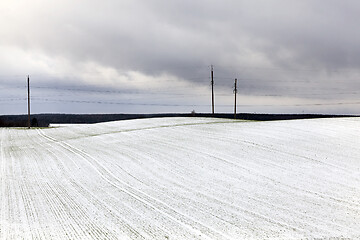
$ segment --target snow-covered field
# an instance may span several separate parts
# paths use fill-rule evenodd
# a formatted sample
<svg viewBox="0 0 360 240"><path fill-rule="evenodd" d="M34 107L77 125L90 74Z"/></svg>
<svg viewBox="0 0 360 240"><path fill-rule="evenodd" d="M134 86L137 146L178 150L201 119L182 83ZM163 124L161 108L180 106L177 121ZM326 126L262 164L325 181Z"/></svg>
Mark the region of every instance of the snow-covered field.
<svg viewBox="0 0 360 240"><path fill-rule="evenodd" d="M0 192L0 239L266 239L341 238L360 239L360 119L352 118L281 121L267 122L251 122L215 119L179 118L165 118L123 121L88 125L77 125L46 129L0 129Z"/></svg>

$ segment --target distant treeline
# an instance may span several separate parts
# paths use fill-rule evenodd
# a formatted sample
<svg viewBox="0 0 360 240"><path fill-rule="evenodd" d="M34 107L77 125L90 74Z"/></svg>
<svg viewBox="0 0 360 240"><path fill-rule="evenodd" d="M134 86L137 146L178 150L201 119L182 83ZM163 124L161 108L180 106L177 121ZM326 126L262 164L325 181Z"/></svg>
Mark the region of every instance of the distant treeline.
<svg viewBox="0 0 360 240"><path fill-rule="evenodd" d="M47 127L51 123L65 124L96 123L112 121L147 118L168 117L206 117L227 118L231 119L234 118L234 114L223 114L219 113L214 115L205 113L195 113L179 114L169 113L167 114L35 114L31 116L31 125L34 127ZM237 119L262 121L302 119L321 118L348 117L359 117L355 115L333 115L311 114L264 114L242 113L237 114ZM0 127L27 127L27 115L4 115L0 117Z"/></svg>
<svg viewBox="0 0 360 240"><path fill-rule="evenodd" d="M28 122L27 115L21 115L15 116L17 115L14 115L10 116L0 116L0 127L26 127L28 126ZM36 117L32 117L30 123L31 127L39 127L39 125ZM44 123L43 127L47 127L49 124Z"/></svg>
<svg viewBox="0 0 360 240"><path fill-rule="evenodd" d="M26 125L27 123L26 121L22 121L16 120L18 121L12 120L4 120L3 117L0 117L0 127L22 127Z"/></svg>

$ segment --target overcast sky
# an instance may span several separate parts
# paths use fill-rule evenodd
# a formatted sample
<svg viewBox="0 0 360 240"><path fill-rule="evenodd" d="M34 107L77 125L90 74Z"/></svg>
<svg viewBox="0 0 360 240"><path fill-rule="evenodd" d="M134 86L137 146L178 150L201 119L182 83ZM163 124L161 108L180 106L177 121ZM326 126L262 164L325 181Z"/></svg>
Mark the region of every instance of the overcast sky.
<svg viewBox="0 0 360 240"><path fill-rule="evenodd" d="M360 20L360 2L353 0L198 0L106 0L102 1L96 0L0 0L0 114L26 114L26 76L30 75L33 113L127 113L211 111L210 65L214 65L216 112L233 112L233 85L235 77L239 80L238 112L301 113L325 113L360 114L360 32L357 27Z"/></svg>

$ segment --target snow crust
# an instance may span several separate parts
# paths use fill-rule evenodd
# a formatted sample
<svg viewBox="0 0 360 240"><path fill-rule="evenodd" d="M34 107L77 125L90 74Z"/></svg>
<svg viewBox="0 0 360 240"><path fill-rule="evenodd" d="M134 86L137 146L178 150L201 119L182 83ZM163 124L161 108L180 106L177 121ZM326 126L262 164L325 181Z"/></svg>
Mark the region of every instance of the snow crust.
<svg viewBox="0 0 360 240"><path fill-rule="evenodd" d="M360 119L355 118L254 122L214 119L188 118L163 118L122 121L87 125L63 126L59 128L41 129L0 129L0 239L307 239L323 238L328 239L360 239Z"/></svg>

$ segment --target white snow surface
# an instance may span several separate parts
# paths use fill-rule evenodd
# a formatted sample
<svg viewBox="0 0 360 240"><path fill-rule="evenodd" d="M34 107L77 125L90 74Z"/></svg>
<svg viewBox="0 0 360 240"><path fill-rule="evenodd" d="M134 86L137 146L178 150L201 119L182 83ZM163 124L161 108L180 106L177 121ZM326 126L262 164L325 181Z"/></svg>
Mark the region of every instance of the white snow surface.
<svg viewBox="0 0 360 240"><path fill-rule="evenodd" d="M360 239L360 118L348 118L258 122L197 118L159 118L70 126L46 129L0 129L0 185L0 239L315 239Z"/></svg>

